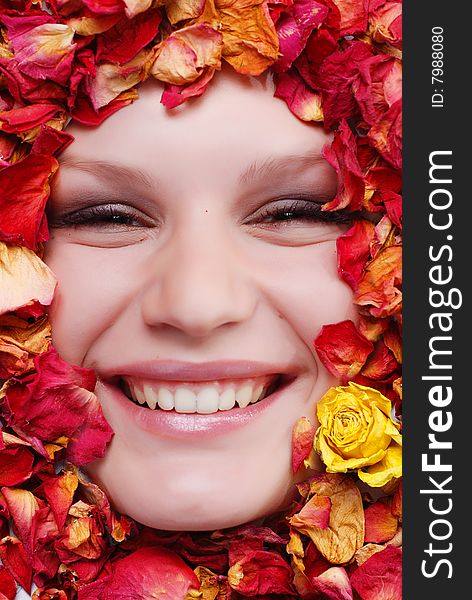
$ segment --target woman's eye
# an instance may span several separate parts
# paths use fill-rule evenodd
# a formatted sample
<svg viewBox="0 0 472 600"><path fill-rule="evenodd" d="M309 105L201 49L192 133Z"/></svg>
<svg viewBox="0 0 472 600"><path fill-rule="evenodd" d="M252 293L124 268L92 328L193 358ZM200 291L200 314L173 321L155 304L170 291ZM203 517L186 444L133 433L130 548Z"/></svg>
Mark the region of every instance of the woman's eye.
<svg viewBox="0 0 472 600"><path fill-rule="evenodd" d="M251 235L271 244L286 246L302 246L316 244L333 240L339 236L353 220L353 215L342 211L322 211L322 205L330 199L319 199L296 198L292 197L270 201L252 214L245 222Z"/></svg>
<svg viewBox="0 0 472 600"><path fill-rule="evenodd" d="M342 212L337 211L331 212L322 210L322 203L318 201L305 199L284 199L271 202L260 209L250 217L249 224L253 225L260 224L275 227L289 224L293 222L318 223L339 223L344 224L348 223L352 220L352 216Z"/></svg>
<svg viewBox="0 0 472 600"><path fill-rule="evenodd" d="M66 228L66 227L113 230L145 227L151 225L146 220L145 216L129 206L117 204L108 204L104 205L99 205L81 209L64 215L53 216L51 226L57 228Z"/></svg>

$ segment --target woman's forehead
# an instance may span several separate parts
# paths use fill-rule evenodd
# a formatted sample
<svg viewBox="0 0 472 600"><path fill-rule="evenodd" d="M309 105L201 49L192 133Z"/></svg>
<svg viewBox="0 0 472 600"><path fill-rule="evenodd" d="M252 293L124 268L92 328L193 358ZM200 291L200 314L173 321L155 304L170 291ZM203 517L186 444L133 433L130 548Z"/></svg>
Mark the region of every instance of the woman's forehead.
<svg viewBox="0 0 472 600"><path fill-rule="evenodd" d="M204 153L210 149L229 149L246 151L250 148L257 152L266 150L290 154L307 152L322 148L332 137L319 125L304 123L292 114L284 101L274 96L274 84L269 74L256 78L239 75L229 68L217 73L212 84L202 97L193 99L174 109L166 109L160 102L164 85L151 78L139 87L139 100L113 114L97 128L89 128L72 123L67 130L75 136L75 143L66 151L65 156L78 156L82 158L106 158L108 154L124 156L144 148L153 149L161 154L163 148L178 150L183 153L190 152Z"/></svg>

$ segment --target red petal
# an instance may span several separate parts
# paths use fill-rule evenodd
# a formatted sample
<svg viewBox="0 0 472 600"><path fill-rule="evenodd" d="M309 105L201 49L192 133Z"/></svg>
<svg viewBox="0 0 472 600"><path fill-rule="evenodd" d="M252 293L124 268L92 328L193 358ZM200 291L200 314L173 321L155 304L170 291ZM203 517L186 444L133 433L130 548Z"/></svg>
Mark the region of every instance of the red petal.
<svg viewBox="0 0 472 600"><path fill-rule="evenodd" d="M275 97L283 99L287 104L289 109L300 119L306 121L322 121L323 117L323 113L321 105L321 98L319 94L311 90L294 69L286 72L276 75L276 88L274 94Z"/></svg>
<svg viewBox="0 0 472 600"><path fill-rule="evenodd" d="M161 98L161 103L169 109L174 108L182 104L188 99L192 97L197 97L203 94L207 88L216 70L212 68L207 68L197 80L189 84L181 86L166 84L164 91Z"/></svg>
<svg viewBox="0 0 472 600"><path fill-rule="evenodd" d="M56 129L47 125L42 125L40 132L34 141L32 148L32 153L43 155L56 155L62 152L74 139L72 135L64 131L59 131Z"/></svg>
<svg viewBox="0 0 472 600"><path fill-rule="evenodd" d="M274 66L274 70L279 71L286 71L300 54L304 48L308 38L315 27L319 27L326 17L328 13L328 7L313 0L298 0L284 10L278 19L276 28L278 37L279 37L281 57Z"/></svg>
<svg viewBox="0 0 472 600"><path fill-rule="evenodd" d="M184 599L191 589L198 590L200 586L199 580L195 574L177 554L160 547L150 547L141 549L118 561L114 565L112 578L103 600L128 600L132 597L140 597L144 598L157 596L162 600L171 600Z"/></svg>
<svg viewBox="0 0 472 600"><path fill-rule="evenodd" d="M96 60L102 62L109 62L121 65L130 61L149 43L156 37L159 25L162 19L162 14L155 10L148 10L131 20L126 17L120 20L115 26L96 38L97 40Z"/></svg>
<svg viewBox="0 0 472 600"><path fill-rule="evenodd" d="M382 340L376 342L374 350L369 357L361 371L363 376L376 381L383 381L393 376L399 368L399 365L392 353Z"/></svg>
<svg viewBox="0 0 472 600"><path fill-rule="evenodd" d="M335 210L349 207L350 211L360 210L363 204L365 185L364 178L359 165L355 138L347 123L343 121L335 135L331 146L325 147L323 151L323 155L336 171L338 176L338 188L336 198L322 207L326 210ZM325 101L323 101L323 108L325 111ZM326 124L326 111L325 113L325 126Z"/></svg>
<svg viewBox="0 0 472 600"><path fill-rule="evenodd" d="M384 550L376 553L361 565L351 576L351 583L354 590L358 593L361 600L401 600L402 596L402 580L401 576L402 562L402 553L400 549L388 545Z"/></svg>
<svg viewBox="0 0 472 600"><path fill-rule="evenodd" d="M375 229L374 224L364 219L355 221L351 228L337 239L338 267L338 271L341 277L355 290L360 279L367 260L370 256L370 247L374 237Z"/></svg>
<svg viewBox="0 0 472 600"><path fill-rule="evenodd" d="M31 561L28 559L23 546L19 539L11 536L5 536L0 542L0 559L7 570L24 589L29 592L32 582L32 568Z"/></svg>
<svg viewBox="0 0 472 600"><path fill-rule="evenodd" d="M36 154L31 154L22 160L0 171L0 189L2 189L2 211L0 211L0 236L3 241L27 246L34 250L38 243L47 240L47 230L43 229L44 210L49 194L49 181L51 176L57 169L57 161L51 156ZM17 199L21 198L21 202Z"/></svg>
<svg viewBox="0 0 472 600"><path fill-rule="evenodd" d="M31 451L25 446L16 447L3 449L0 453L0 486L13 486L25 481L31 476L34 457Z"/></svg>
<svg viewBox="0 0 472 600"><path fill-rule="evenodd" d="M323 326L320 333L315 341L315 347L321 361L328 371L345 382L352 378L360 371L374 347L372 343L359 333L356 327L352 321L347 320L336 324L328 325Z"/></svg>
<svg viewBox="0 0 472 600"><path fill-rule="evenodd" d="M17 587L15 580L9 572L4 567L0 566L0 600L15 600Z"/></svg>
<svg viewBox="0 0 472 600"><path fill-rule="evenodd" d="M353 34L365 32L367 27L367 3L363 0L331 0L332 4L337 8L339 16L339 21L337 24L337 28L340 36L353 35Z"/></svg>
<svg viewBox="0 0 472 600"><path fill-rule="evenodd" d="M270 594L287 594L291 596L295 596L294 588L292 584L293 572L285 560L278 553L261 550L250 552L241 560L231 566L228 572L228 579L230 586L241 594L247 596L252 596Z"/></svg>
<svg viewBox="0 0 472 600"><path fill-rule="evenodd" d="M327 57L320 68L319 77L319 83L323 99L323 107L325 115L325 125L330 128L345 119L360 116L360 110L353 91L359 88L361 75L360 71L361 65L373 55L373 49L369 44L355 40L347 43L342 50L337 50Z"/></svg>
<svg viewBox="0 0 472 600"><path fill-rule="evenodd" d="M8 389L6 396L10 411L8 422L11 427L26 439L35 444L40 452L42 447L39 441L52 441L61 436L76 438L71 444L70 454L79 464L83 464L89 460L103 455L106 445L112 437L112 431L103 416L97 398L90 390L94 389L95 377L93 371L70 365L61 360L55 350L52 348L34 359L36 372L21 380L16 380Z"/></svg>
<svg viewBox="0 0 472 600"><path fill-rule="evenodd" d="M15 531L22 542L25 550L32 558L34 546L34 539L39 512L41 508L39 501L31 492L22 489L5 487L1 489L6 503L15 527Z"/></svg>
<svg viewBox="0 0 472 600"><path fill-rule="evenodd" d="M78 479L76 474L72 472L65 472L62 476L46 480L41 487L55 518L58 529L62 530L65 524L66 518L73 501L74 495L78 485Z"/></svg>

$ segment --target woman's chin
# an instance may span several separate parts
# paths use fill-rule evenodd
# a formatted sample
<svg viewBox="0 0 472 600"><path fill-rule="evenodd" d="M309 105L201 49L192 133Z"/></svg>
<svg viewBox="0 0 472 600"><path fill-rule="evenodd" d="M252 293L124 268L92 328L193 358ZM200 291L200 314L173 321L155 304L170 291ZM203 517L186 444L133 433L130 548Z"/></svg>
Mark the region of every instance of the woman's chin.
<svg viewBox="0 0 472 600"><path fill-rule="evenodd" d="M258 486L238 485L237 477L230 473L221 476L216 483L214 478L211 486L206 481L202 486L181 486L177 491L172 480L151 481L129 482L124 486L107 477L96 464L88 472L112 500L112 507L120 513L129 517L141 524L158 530L177 531L206 531L228 528L259 520L269 515L287 508L296 495L296 487L291 479L281 478L277 481L261 481ZM210 486L211 493L207 492Z"/></svg>

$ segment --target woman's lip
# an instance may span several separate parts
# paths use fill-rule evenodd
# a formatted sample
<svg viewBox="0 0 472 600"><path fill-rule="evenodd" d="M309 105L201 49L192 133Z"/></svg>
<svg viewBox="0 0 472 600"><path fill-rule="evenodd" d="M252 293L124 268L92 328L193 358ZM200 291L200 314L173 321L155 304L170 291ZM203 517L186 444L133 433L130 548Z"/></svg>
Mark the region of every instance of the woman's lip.
<svg viewBox="0 0 472 600"><path fill-rule="evenodd" d="M164 361L146 361L115 366L101 369L96 367L99 376L103 381L115 380L119 377L126 377L187 382L212 381L226 379L239 379L252 378L275 374L294 375L297 367L289 364L276 364L253 361L237 361L231 360L194 363L174 360Z"/></svg>
<svg viewBox="0 0 472 600"><path fill-rule="evenodd" d="M133 423L140 429L157 436L178 439L189 439L206 438L225 434L245 426L264 413L279 397L293 380L291 379L289 383L281 386L273 393L262 400L243 409L236 407L229 410L209 414L189 413L178 413L174 411L152 410L136 404L129 399L120 388L111 383L99 380L96 386L104 388L101 393L98 389L98 397L104 392L111 400L113 415L111 420L116 421L117 418L124 423Z"/></svg>

